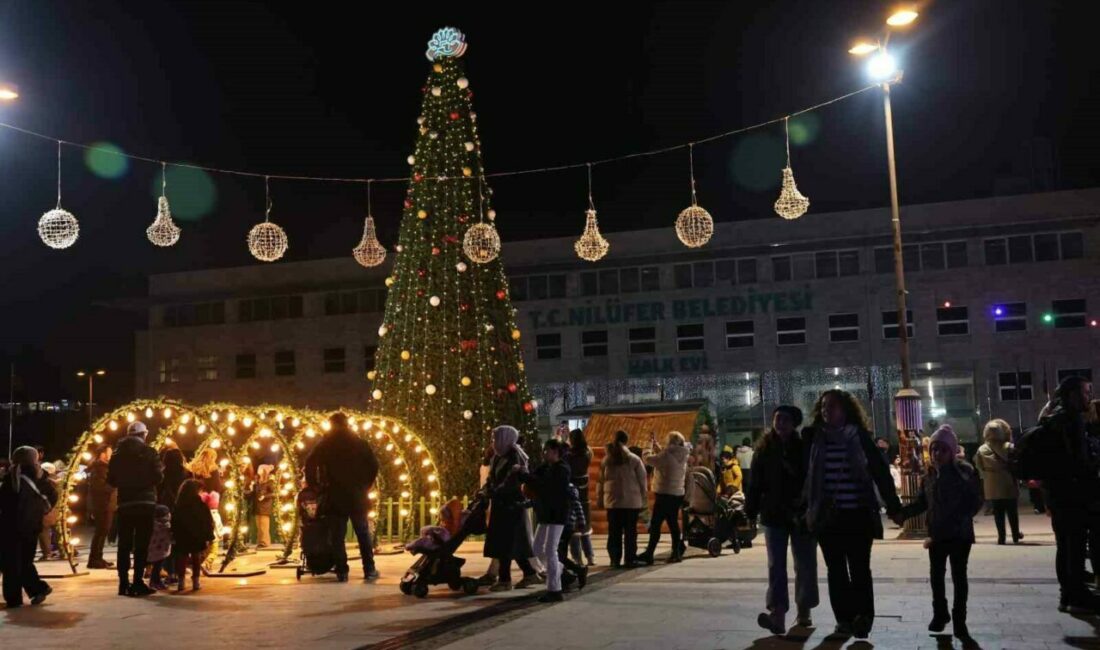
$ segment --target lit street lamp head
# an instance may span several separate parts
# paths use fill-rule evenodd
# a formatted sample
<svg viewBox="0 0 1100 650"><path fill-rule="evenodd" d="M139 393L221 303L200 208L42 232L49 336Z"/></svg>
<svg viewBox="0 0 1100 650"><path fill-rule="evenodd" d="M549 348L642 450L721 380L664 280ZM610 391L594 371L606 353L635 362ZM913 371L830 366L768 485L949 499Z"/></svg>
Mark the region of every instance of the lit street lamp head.
<svg viewBox="0 0 1100 650"><path fill-rule="evenodd" d="M896 61L888 52L883 51L871 58L868 62L866 70L869 77L873 80L879 82L884 82L893 79L897 74L898 70Z"/></svg>
<svg viewBox="0 0 1100 650"><path fill-rule="evenodd" d="M15 100L19 97L18 87L13 84L4 83L0 83L0 102L11 102Z"/></svg>
<svg viewBox="0 0 1100 650"><path fill-rule="evenodd" d="M848 51L849 53L858 56L866 55L879 49L879 45L866 41L857 41Z"/></svg>
<svg viewBox="0 0 1100 650"><path fill-rule="evenodd" d="M901 9L889 16L886 21L887 25L894 27L899 27L908 25L915 21L919 14L915 11L911 9Z"/></svg>
<svg viewBox="0 0 1100 650"><path fill-rule="evenodd" d="M97 370L95 374L98 376L104 376L106 373L106 371L101 369L102 370Z"/></svg>

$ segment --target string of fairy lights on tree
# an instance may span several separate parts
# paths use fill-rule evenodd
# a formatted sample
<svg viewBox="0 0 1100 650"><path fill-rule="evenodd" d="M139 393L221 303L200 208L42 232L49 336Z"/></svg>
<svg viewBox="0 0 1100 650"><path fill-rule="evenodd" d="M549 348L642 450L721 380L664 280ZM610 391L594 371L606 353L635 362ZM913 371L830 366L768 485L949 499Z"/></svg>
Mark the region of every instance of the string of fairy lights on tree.
<svg viewBox="0 0 1100 650"><path fill-rule="evenodd" d="M283 228L270 220L272 207L270 185L271 179L336 183L365 183L368 187L368 208L361 240L351 251L355 260L365 267L377 266L386 259L386 248L379 239L370 206L369 191L374 183L422 182L443 184L453 180L471 179L483 185L485 179L547 173L594 167L688 149L692 180L692 205L679 214L673 224L679 240L691 249L705 245L713 232L713 218L696 202L693 149L697 145L710 143L782 123L786 142L787 163L779 172L782 189L774 205L776 214L785 219L796 219L807 212L810 202L797 188L790 162L789 120L878 87L873 84L843 95L773 119L681 144L585 162L490 173L475 174L472 165L464 165L430 177L417 179L416 160L445 143L437 141L440 131L427 128L420 117L420 134L429 136L427 146L409 155L407 161L413 169L410 176L386 178L358 178L305 175L271 174L171 161L126 153L117 149L68 141L1 122L0 127L56 143L58 199L55 208L44 213L38 223L38 233L44 244L55 249L69 248L78 241L80 228L77 217L61 207L61 148L67 146L161 166L162 182L155 220L146 230L148 240L159 248L170 248L180 240L182 229L172 220L165 179L168 166L232 176L262 178L265 184L265 218L250 229L245 240L250 252L258 261L271 262L281 259L289 248L289 236ZM466 258L480 264L489 263L499 255L501 240L494 224L495 212L490 208L466 227L460 238ZM434 68L464 55L467 49L464 34L448 26L436 32L430 41L427 54ZM583 231L575 246L577 255L585 260L594 262L604 258L610 245L600 232L591 200L585 214ZM480 165L480 144L476 127L476 114L471 111L468 120L474 124L470 138L461 143L465 151L476 155ZM463 75L449 80L465 93L470 83ZM437 85L425 90L432 98L443 98L444 86Z"/></svg>

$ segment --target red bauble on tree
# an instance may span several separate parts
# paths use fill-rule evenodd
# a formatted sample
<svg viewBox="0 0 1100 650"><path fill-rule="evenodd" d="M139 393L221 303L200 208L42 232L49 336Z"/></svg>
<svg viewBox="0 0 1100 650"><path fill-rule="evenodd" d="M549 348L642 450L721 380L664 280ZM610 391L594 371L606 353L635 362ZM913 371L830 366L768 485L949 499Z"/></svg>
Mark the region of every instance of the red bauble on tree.
<svg viewBox="0 0 1100 650"><path fill-rule="evenodd" d="M525 402L523 406L524 411L528 413L529 413L533 412L535 407L534 406L531 402Z"/></svg>
<svg viewBox="0 0 1100 650"><path fill-rule="evenodd" d="M437 256L440 254L441 250L437 247L433 247L431 252L433 256Z"/></svg>
<svg viewBox="0 0 1100 650"><path fill-rule="evenodd" d="M506 297L506 292L503 290L498 290L495 295L498 300L504 300Z"/></svg>
<svg viewBox="0 0 1100 650"><path fill-rule="evenodd" d="M517 389L517 385L514 383L510 383L507 385L507 389L509 393L516 393Z"/></svg>
<svg viewBox="0 0 1100 650"><path fill-rule="evenodd" d="M456 111L454 111L450 113L450 118L452 121L457 120L460 118L460 114Z"/></svg>

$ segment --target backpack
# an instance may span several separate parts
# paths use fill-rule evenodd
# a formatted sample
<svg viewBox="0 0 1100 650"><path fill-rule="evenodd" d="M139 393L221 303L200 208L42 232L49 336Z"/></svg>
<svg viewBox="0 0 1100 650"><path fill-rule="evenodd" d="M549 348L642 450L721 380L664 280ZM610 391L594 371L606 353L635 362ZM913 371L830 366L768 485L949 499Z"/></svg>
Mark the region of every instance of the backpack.
<svg viewBox="0 0 1100 650"><path fill-rule="evenodd" d="M42 531L44 518L52 509L48 500L40 491L31 478L21 475L20 479L29 489L20 489L18 495L16 533L23 538L32 538Z"/></svg>
<svg viewBox="0 0 1100 650"><path fill-rule="evenodd" d="M1008 468L1014 478L1021 481L1040 480L1052 477L1058 471L1054 468L1057 449L1057 436L1045 428L1043 424L1039 424L1024 431L1013 447L1008 450Z"/></svg>

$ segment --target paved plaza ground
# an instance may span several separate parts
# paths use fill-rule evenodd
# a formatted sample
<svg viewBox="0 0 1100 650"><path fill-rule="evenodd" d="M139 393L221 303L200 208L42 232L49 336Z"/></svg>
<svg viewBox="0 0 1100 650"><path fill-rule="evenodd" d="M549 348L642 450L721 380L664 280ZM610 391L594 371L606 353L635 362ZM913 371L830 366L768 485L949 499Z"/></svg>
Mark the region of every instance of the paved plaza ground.
<svg viewBox="0 0 1100 650"><path fill-rule="evenodd" d="M755 620L762 607L766 585L763 545L713 559L693 549L684 563L620 572L603 571L607 557L600 551L598 572L582 595L568 594L566 602L549 606L536 603L537 589L463 597L437 586L424 601L400 594L396 585L412 558L405 554L378 558L383 577L376 583L337 584L331 576L306 577L298 584L293 570L273 569L258 577L208 578L199 594L159 594L142 600L116 597L114 572L95 571L89 576L52 580L55 591L44 606L0 612L0 648L363 648L544 649L556 648L657 648L661 650L767 648L796 650L826 648L952 648L950 636L932 636L924 629L931 614L926 555L919 542L886 540L875 544L873 563L878 618L869 643L826 639L835 624L828 603L823 562L818 561L822 606L814 611L816 629L794 629L787 638L776 638L757 627ZM1054 539L1045 516L1022 516L1027 545L995 546L991 517L979 517L978 544L971 555L970 629L983 648L1100 648L1100 618L1076 617L1056 612L1058 588L1053 574ZM474 576L486 567L478 545L468 544L461 550ZM240 570L262 565L276 556L271 551L248 557L238 563Z"/></svg>

